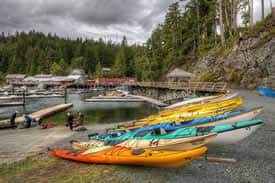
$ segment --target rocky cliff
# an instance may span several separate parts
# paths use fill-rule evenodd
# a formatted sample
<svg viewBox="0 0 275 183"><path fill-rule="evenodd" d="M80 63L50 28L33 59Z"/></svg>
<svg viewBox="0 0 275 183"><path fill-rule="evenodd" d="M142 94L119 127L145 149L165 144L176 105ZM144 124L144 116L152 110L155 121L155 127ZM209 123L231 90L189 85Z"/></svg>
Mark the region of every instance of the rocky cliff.
<svg viewBox="0 0 275 183"><path fill-rule="evenodd" d="M268 85L271 87L275 88L275 22L270 18L267 20L245 32L241 32L240 35L230 42L223 48L217 48L209 52L209 54L199 59L193 67L195 72L202 81L225 81L247 89L254 89L261 85Z"/></svg>

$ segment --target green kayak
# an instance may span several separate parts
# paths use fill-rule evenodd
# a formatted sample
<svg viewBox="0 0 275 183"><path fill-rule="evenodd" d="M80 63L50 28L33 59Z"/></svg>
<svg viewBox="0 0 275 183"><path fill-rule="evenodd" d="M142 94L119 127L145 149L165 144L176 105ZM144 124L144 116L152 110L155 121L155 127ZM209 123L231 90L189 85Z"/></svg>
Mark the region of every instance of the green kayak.
<svg viewBox="0 0 275 183"><path fill-rule="evenodd" d="M122 134L119 136L114 136L110 135L106 137L103 139L106 145L107 144L116 144L128 139L142 140L159 139L165 139L184 138L203 135L206 135L210 133L216 133L221 134L221 133L233 135L238 135L247 131L248 131L248 133L244 138L252 133L256 127L260 126L263 122L262 120L250 120L252 121L238 122L234 124L226 124L222 125L212 126L193 128L182 128L174 130L168 131L166 131L162 129L151 130L139 132L129 132ZM247 130L251 128L252 130ZM234 132L233 134L231 133Z"/></svg>

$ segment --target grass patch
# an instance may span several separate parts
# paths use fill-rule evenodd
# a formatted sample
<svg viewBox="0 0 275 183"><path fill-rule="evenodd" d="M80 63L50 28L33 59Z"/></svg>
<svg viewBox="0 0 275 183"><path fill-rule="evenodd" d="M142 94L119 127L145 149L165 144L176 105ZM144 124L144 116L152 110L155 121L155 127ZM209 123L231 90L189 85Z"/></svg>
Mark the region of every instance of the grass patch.
<svg viewBox="0 0 275 183"><path fill-rule="evenodd" d="M272 40L273 38L274 36L275 38L275 28L273 28L271 32L270 32L260 39L260 40L253 48L255 49L262 46L266 43Z"/></svg>
<svg viewBox="0 0 275 183"><path fill-rule="evenodd" d="M95 182L99 183L103 182L122 183L126 183L136 181L148 182L152 182L152 180L163 183L167 181L167 175L162 172L168 171L160 168L154 168L138 166L105 165L87 164L71 161L55 158L51 157L46 154L37 155L18 162L7 165L2 164L0 168L0 182L22 182L35 183L40 182L44 183L49 182L61 183L66 182L78 183L89 182ZM175 170L181 170L180 168Z"/></svg>
<svg viewBox="0 0 275 183"><path fill-rule="evenodd" d="M116 176L113 176L113 173L119 170L119 166L97 165L90 164L86 164L64 160L56 158L50 157L46 154L44 155L39 155L31 157L21 161L10 164L2 164L0 168L0 182L30 182L28 183L37 182L74 182L74 183L81 182L121 182L121 179ZM126 178L123 182L127 182Z"/></svg>

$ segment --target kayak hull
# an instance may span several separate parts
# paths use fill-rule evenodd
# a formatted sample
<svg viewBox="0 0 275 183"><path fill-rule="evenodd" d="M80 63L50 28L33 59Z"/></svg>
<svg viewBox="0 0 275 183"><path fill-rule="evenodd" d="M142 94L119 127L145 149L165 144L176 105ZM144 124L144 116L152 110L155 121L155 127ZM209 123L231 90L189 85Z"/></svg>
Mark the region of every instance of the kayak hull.
<svg viewBox="0 0 275 183"><path fill-rule="evenodd" d="M265 87L260 87L259 89L259 93L264 96L275 98L275 91Z"/></svg>
<svg viewBox="0 0 275 183"><path fill-rule="evenodd" d="M166 167L166 168L183 166L189 164L193 160L204 154L207 150L207 148L203 147L196 149L188 151L181 152L175 151L157 151L146 149L139 154L133 156L133 150L128 148L120 147L112 147L112 148L98 152L93 153L85 155L81 155L81 151L76 152L67 150L50 150L49 153L52 156L70 160L82 162L86 163L107 164L133 165L149 166L154 167Z"/></svg>
<svg viewBox="0 0 275 183"><path fill-rule="evenodd" d="M218 133L217 137L212 141L209 144L209 145L214 146L218 146L234 144L246 138L256 131L261 125L252 125L254 126L243 127L245 128L236 129L228 131L222 132L223 133Z"/></svg>
<svg viewBox="0 0 275 183"><path fill-rule="evenodd" d="M249 121L256 118L261 112L262 112L263 108L257 108L257 109L249 111L250 112L243 113L236 116L234 116L221 120L219 120L207 123L195 125L191 127L201 127L213 125L213 126L215 125L230 124L237 123L235 122Z"/></svg>
<svg viewBox="0 0 275 183"><path fill-rule="evenodd" d="M208 135L187 138L171 139L166 139L146 140L127 140L121 143L116 145L117 146L126 147L135 149L146 148L154 150L162 150L181 151L186 151L192 149L198 148L203 146L214 140L217 135L218 134L213 133Z"/></svg>

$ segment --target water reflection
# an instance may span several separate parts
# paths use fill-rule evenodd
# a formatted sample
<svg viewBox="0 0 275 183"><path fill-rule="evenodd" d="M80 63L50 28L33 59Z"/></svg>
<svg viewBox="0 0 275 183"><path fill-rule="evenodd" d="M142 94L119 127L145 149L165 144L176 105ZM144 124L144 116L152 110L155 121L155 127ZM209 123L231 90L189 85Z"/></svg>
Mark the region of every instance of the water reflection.
<svg viewBox="0 0 275 183"><path fill-rule="evenodd" d="M73 108L69 109L70 112L71 110L75 116L78 111L81 111L85 116L85 123L109 123L127 121L141 118L149 115L158 111L158 109L151 105L146 103L140 102L113 103L109 102L84 102L84 99L96 95L95 92L91 94L85 95L73 94L68 96L68 102L74 104ZM45 108L62 103L64 103L64 98L43 98L41 99L31 99L27 100L25 111L29 113ZM24 109L21 105L21 107L0 108L0 118L8 118L14 111L18 111L22 114L24 113ZM62 124L65 124L65 112L54 115L45 121L49 121Z"/></svg>

